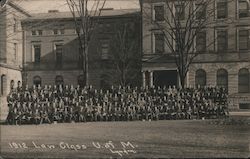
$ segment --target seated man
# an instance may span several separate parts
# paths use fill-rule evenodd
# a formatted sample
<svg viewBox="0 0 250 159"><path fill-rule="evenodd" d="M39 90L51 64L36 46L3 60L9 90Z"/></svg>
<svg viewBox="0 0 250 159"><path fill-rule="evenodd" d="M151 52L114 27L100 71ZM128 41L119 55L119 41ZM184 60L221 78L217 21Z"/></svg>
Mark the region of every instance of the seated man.
<svg viewBox="0 0 250 159"><path fill-rule="evenodd" d="M40 124L42 124L44 122L49 122L47 123L51 124L51 122L49 118L48 112L45 110L46 111L42 111L41 116Z"/></svg>

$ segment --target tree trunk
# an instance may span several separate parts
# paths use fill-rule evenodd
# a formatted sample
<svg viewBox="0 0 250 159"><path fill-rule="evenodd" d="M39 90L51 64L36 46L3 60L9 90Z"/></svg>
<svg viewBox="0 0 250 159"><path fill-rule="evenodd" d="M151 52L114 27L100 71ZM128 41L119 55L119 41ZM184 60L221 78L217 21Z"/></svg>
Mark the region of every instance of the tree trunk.
<svg viewBox="0 0 250 159"><path fill-rule="evenodd" d="M85 46L84 53L85 57L84 55L84 71L85 81L85 85L88 86L89 84L89 74L88 70L89 72L88 59L88 46Z"/></svg>
<svg viewBox="0 0 250 159"><path fill-rule="evenodd" d="M185 74L179 73L180 84L180 88L185 88L186 82L186 75Z"/></svg>

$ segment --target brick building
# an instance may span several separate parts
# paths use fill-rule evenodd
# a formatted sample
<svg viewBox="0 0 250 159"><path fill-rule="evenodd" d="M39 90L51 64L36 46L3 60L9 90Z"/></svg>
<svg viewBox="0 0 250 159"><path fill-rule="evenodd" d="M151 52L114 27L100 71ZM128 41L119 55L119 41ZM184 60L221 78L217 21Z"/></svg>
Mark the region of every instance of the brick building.
<svg viewBox="0 0 250 159"><path fill-rule="evenodd" d="M198 41L204 41L204 43L213 43L208 47L206 47L202 54L199 55L191 65L187 77L187 85L193 86L197 85L222 86L227 88L230 96L229 101L231 111L232 110L241 110L250 109L250 38L250 22L249 1L245 0L225 1L227 0L214 0L213 3L214 14L209 18L216 23L211 26L207 26L204 36ZM154 22L160 19L156 16L171 16L166 9L164 0L159 0L155 1L151 0L142 0L142 19L143 29L143 63L142 67L143 77L143 85L179 85L179 81L177 73L177 67L173 59L169 54L169 50L164 41L165 39L158 36L160 29ZM161 50L163 47L163 53L158 53L157 50ZM187 18L187 13L183 12L183 16ZM160 23L164 25L164 20ZM194 44L194 48L199 45ZM230 19L231 23L227 23Z"/></svg>
<svg viewBox="0 0 250 159"><path fill-rule="evenodd" d="M54 10L47 13L32 14L32 16L22 21L22 25L25 36L24 41L25 45L24 50L25 54L24 59L24 67L23 71L25 75L23 80L29 85L37 84L46 85L52 85L61 83L67 85L72 85L77 86L78 84L83 85L84 81L83 72L79 58L80 50L77 34L75 30L75 23L71 13L69 12L59 12ZM128 29L130 35L134 35L130 38L138 45L135 49L136 54L140 55L140 13L138 9L115 10L111 8L103 9L97 23L89 45L89 85L92 85L96 88L105 87L102 85L118 85L116 69L112 64L113 62L112 54L113 54L111 49L114 37L119 30L118 25L129 25ZM138 77L140 74L140 69L142 68L137 67ZM134 84L138 84L137 80Z"/></svg>
<svg viewBox="0 0 250 159"><path fill-rule="evenodd" d="M9 1L1 1L0 6L0 74L1 120L5 119L8 111L6 97L12 88L16 87L18 83L23 84L28 84L30 87L34 84L48 85L60 84L69 85L83 85L84 81L82 67L79 58L79 44L72 15L69 10L65 0L53 1L53 5L49 5L48 1L43 0L29 1L7 0ZM141 67L140 63L141 49L141 22L139 5L135 5L130 8L129 3L134 4L134 1L127 2L125 1L120 2L107 0L107 4L101 13L100 17L93 19L98 19L97 25L94 32L89 45L89 84L94 86L95 88L106 87L119 84L119 75L114 64L114 48L117 43L113 39L120 30L119 26L126 26L128 35L128 40L136 44L132 51L133 55L133 60L136 65L132 70L135 75L129 82L134 85L139 85L141 80ZM36 6L43 7L40 11Z"/></svg>

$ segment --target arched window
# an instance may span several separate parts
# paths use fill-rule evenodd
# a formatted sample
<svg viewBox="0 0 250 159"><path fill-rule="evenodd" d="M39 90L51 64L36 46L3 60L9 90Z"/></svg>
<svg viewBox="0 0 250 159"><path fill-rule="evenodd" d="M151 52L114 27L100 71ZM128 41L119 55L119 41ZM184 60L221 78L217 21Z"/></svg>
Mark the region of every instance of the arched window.
<svg viewBox="0 0 250 159"><path fill-rule="evenodd" d="M206 72L202 69L200 69L196 71L195 79L195 83L197 87L198 86L204 87L206 84Z"/></svg>
<svg viewBox="0 0 250 159"><path fill-rule="evenodd" d="M105 90L110 88L110 84L109 81L110 79L108 75L104 74L103 73L100 77L100 88Z"/></svg>
<svg viewBox="0 0 250 159"><path fill-rule="evenodd" d="M1 95L6 95L7 89L7 76L6 75L2 75L1 78Z"/></svg>
<svg viewBox="0 0 250 159"><path fill-rule="evenodd" d="M221 88L221 87L224 88L228 89L228 72L224 69L219 69L217 72L217 86Z"/></svg>
<svg viewBox="0 0 250 159"><path fill-rule="evenodd" d="M250 91L249 84L250 86L249 73L248 69L244 68L239 70L238 79L238 89L239 93L246 93L250 92L249 89Z"/></svg>
<svg viewBox="0 0 250 159"><path fill-rule="evenodd" d="M33 79L33 86L34 84L37 88L40 84L41 87L41 77L39 76L35 76Z"/></svg>
<svg viewBox="0 0 250 159"><path fill-rule="evenodd" d="M85 80L84 75L79 75L78 78L78 85L83 88L85 85Z"/></svg>
<svg viewBox="0 0 250 159"><path fill-rule="evenodd" d="M14 80L11 80L10 83L10 90L13 90L15 85L15 84Z"/></svg>
<svg viewBox="0 0 250 159"><path fill-rule="evenodd" d="M21 87L21 83L22 85L21 81L18 81L17 84L18 87Z"/></svg>
<svg viewBox="0 0 250 159"><path fill-rule="evenodd" d="M56 76L55 80L55 84L58 85L63 85L64 84L63 77L61 76Z"/></svg>

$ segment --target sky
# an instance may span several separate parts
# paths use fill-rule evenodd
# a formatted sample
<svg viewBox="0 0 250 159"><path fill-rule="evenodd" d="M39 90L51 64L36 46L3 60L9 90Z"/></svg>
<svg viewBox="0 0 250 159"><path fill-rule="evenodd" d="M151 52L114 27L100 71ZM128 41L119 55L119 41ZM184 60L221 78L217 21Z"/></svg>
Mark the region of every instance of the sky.
<svg viewBox="0 0 250 159"><path fill-rule="evenodd" d="M13 2L17 4L28 12L32 14L37 13L45 13L49 11L47 10L58 10L61 12L65 12L69 11L66 0L12 0ZM106 2L104 8L125 9L139 9L139 0L106 0ZM90 4L90 7L94 6L92 5L94 4ZM96 1L94 0L93 0L91 1Z"/></svg>

